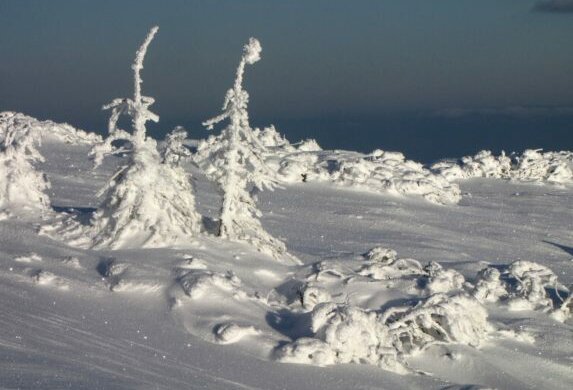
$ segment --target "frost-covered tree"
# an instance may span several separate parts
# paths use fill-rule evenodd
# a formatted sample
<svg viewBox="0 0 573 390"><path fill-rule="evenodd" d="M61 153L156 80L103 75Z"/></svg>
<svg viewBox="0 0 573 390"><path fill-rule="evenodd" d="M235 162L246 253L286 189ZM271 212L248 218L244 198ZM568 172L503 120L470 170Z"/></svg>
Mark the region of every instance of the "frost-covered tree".
<svg viewBox="0 0 573 390"><path fill-rule="evenodd" d="M17 209L37 209L48 212L50 205L49 197L45 192L50 186L44 175L36 170L32 164L45 161L36 146L41 142L41 130L35 126L31 126L27 123L18 123L18 114L7 112L0 114L0 211L4 214Z"/></svg>
<svg viewBox="0 0 573 390"><path fill-rule="evenodd" d="M187 133L185 129L181 127L176 127L172 132L168 134L165 141L165 145L162 151L162 162L165 164L169 164L176 167L181 163L181 161L191 157L191 153L188 148L184 147L184 142L187 136Z"/></svg>
<svg viewBox="0 0 573 390"><path fill-rule="evenodd" d="M108 138L93 148L92 153L96 165L100 164L106 156L120 153L127 156L127 162L117 170L102 192L104 199L102 204L92 219L88 233L84 232L90 239L83 245L98 248L159 247L182 242L201 231L201 216L196 212L193 191L188 175L178 164L174 164L174 154L180 153L182 146L178 144L187 134L180 130L168 137L168 145L171 138L171 144L163 154L158 151L157 142L146 135L146 122L151 121L157 122L160 118L148 109L155 102L152 97L143 96L141 89L142 81L140 73L143 68L143 61L148 47L159 28L153 27L138 51L132 68L134 72L134 98L115 99L102 108L111 110ZM117 124L121 114L129 115L133 129L132 133L119 128ZM124 146L114 147L114 141L122 141Z"/></svg>
<svg viewBox="0 0 573 390"><path fill-rule="evenodd" d="M209 159L210 168L206 173L221 186L223 197L220 220L219 236L230 240L248 242L260 251L269 254L278 259L293 259L286 251L285 244L264 230L259 220L261 214L248 190L249 186L259 189L272 189L276 184L273 172L262 159L260 151L265 149L256 136L250 126L247 108L249 97L242 84L246 64L251 65L260 60L261 46L258 40L251 38L244 47L243 54L236 72L236 77L233 87L227 91L221 114L203 123L208 129L227 119L229 124L222 130L217 147L213 150Z"/></svg>

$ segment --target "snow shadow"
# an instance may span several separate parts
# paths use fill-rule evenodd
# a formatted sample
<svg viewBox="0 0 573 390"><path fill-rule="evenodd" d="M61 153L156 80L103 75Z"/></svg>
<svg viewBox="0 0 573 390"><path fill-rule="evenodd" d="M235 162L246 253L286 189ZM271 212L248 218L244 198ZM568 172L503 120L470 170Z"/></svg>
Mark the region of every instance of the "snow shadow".
<svg viewBox="0 0 573 390"><path fill-rule="evenodd" d="M558 248L562 250L568 254L572 256L573 256L573 247L569 246L567 246L553 242L545 240L543 242L547 244L551 245Z"/></svg>
<svg viewBox="0 0 573 390"><path fill-rule="evenodd" d="M311 329L311 312L303 313L297 313L286 309L282 309L277 312L268 312L265 319L268 325L278 332L287 337L293 341L303 337L312 337L313 333Z"/></svg>
<svg viewBox="0 0 573 390"><path fill-rule="evenodd" d="M98 209L91 207L72 207L58 206L52 205L53 210L58 213L65 213L74 216L75 220L77 220L81 225L86 226L90 224L91 219L93 215Z"/></svg>

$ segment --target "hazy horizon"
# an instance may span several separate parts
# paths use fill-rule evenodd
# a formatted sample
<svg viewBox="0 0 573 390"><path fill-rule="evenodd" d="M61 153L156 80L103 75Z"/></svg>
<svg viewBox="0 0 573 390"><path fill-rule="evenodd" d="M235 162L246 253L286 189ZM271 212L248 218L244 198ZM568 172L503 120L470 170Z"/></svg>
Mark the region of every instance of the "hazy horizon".
<svg viewBox="0 0 573 390"><path fill-rule="evenodd" d="M519 151L527 147L573 150L573 50L569 49L573 28L573 15L569 1L493 1L445 0L436 4L421 0L401 1L279 1L259 0L165 1L53 1L7 0L0 3L0 46L4 54L0 66L0 110L20 111L39 118L65 122L90 131L104 133L108 116L100 107L114 98L132 94L131 64L135 51L152 25L158 24L161 30L149 50L143 73L144 93L157 99L153 109L161 116L160 124L149 127L154 136L161 137L175 125L185 125L193 139L208 135L199 123L219 111L226 89L230 87L243 44L251 35L259 38L263 47L262 60L247 71L245 85L251 96L250 113L253 126L275 125L293 142L301 138L316 138L324 147L354 149L366 152L377 148L403 151L408 157L428 162L442 157L455 157L485 149Z"/></svg>

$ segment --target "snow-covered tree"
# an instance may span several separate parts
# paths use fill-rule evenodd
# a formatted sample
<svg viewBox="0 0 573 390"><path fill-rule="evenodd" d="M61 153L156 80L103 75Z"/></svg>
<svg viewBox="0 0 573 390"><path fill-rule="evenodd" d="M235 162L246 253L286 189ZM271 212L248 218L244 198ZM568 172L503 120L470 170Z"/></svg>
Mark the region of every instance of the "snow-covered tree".
<svg viewBox="0 0 573 390"><path fill-rule="evenodd" d="M251 65L260 60L261 46L258 40L251 38L244 47L243 54L236 72L236 77L233 87L227 91L221 114L203 123L208 129L225 120L229 121L228 125L223 129L217 146L210 151L207 174L220 185L223 193L223 202L221 210L219 236L230 240L248 242L260 251L269 254L278 259L293 259L286 251L285 244L264 230L259 220L261 214L248 190L249 186L259 189L272 189L276 184L274 173L263 159L260 152L265 149L250 127L247 108L249 97L242 84L246 64Z"/></svg>
<svg viewBox="0 0 573 390"><path fill-rule="evenodd" d="M39 128L28 123L19 121L20 117L28 118L22 115L10 112L0 113L0 210L4 215L12 210L21 209L37 209L48 212L50 205L49 197L45 192L50 186L44 175L36 170L32 164L45 161L36 146L41 142L41 132Z"/></svg>
<svg viewBox="0 0 573 390"><path fill-rule="evenodd" d="M140 74L147 49L159 28L153 27L138 51L132 68L134 72L134 97L115 99L103 108L111 111L108 138L93 148L92 153L96 165L100 164L105 156L120 153L127 156L126 164L120 167L102 191L104 198L103 203L93 217L88 231L83 234L89 236L89 243L78 239L78 244L96 248L159 247L186 241L201 230L201 216L196 212L192 185L186 172L177 164L173 164L173 154L181 148L173 146L187 135L180 130L170 137L175 140L167 153L162 156L158 149L156 141L146 135L146 122L151 121L157 122L160 118L148 109L155 102L152 97L143 96L141 90L142 80ZM131 117L133 133L126 131L117 127L118 119L123 113ZM123 141L123 146L115 147L114 141Z"/></svg>
<svg viewBox="0 0 573 390"><path fill-rule="evenodd" d="M176 127L172 132L168 134L165 141L165 145L162 151L162 162L165 164L169 164L173 166L179 166L181 161L191 157L191 153L188 148L184 147L184 142L187 136L187 133L185 129L181 127Z"/></svg>

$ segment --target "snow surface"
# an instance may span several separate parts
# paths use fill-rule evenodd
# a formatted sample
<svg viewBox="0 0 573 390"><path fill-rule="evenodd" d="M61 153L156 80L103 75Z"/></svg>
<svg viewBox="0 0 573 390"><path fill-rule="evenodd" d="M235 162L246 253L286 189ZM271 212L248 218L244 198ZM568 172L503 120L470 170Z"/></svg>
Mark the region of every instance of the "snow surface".
<svg viewBox="0 0 573 390"><path fill-rule="evenodd" d="M227 241L207 233L215 225L222 201L216 187L196 165L182 161L181 168L192 174L198 212L203 216L204 232L171 248L82 249L37 233L39 226L59 222L63 210L87 224L100 203L97 193L130 156L112 156L95 170L87 154L94 144L55 138L43 143L39 151L46 159L35 163L36 170L45 172L52 188L46 189L55 213L29 213L0 221L0 388L149 389L207 388L218 389L386 388L437 389L488 388L511 389L568 389L573 381L573 349L570 289L573 279L573 189L484 178L459 181L458 204L438 205L416 196L398 196L399 191L360 190L352 184L326 180L283 180L283 188L257 194L264 228L283 241L303 265L285 265L241 242ZM408 165L400 156L376 158L349 152L328 152L294 145L285 153L326 163L332 157L362 165L389 160ZM411 170L431 178L437 176L419 166ZM402 168L391 170L403 181Z"/></svg>

